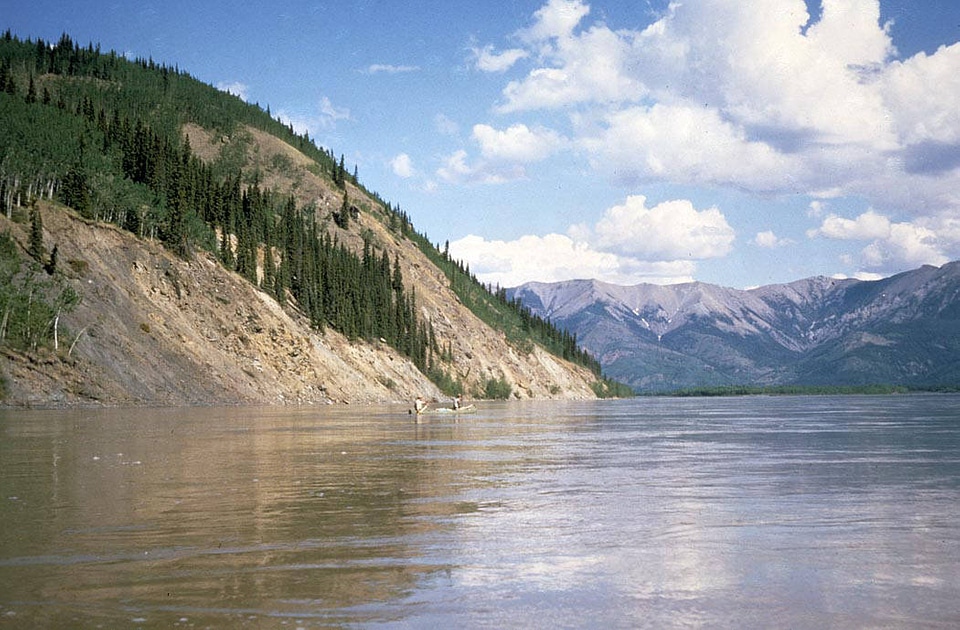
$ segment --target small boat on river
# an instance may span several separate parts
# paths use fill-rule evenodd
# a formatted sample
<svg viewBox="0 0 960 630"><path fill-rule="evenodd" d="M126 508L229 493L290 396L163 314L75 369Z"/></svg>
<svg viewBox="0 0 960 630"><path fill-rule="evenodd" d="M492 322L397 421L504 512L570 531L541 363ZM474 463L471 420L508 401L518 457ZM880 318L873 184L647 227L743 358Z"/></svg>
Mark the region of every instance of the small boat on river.
<svg viewBox="0 0 960 630"><path fill-rule="evenodd" d="M475 413L478 409L472 404L457 408L440 407L436 408L428 408L418 412L417 415L433 415L456 414L464 414Z"/></svg>

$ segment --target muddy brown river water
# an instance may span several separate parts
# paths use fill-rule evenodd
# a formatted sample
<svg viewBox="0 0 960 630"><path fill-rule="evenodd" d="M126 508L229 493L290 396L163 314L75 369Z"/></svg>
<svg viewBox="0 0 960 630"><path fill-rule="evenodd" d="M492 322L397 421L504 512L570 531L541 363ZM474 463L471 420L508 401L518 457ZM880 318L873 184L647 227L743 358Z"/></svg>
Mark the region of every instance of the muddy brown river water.
<svg viewBox="0 0 960 630"><path fill-rule="evenodd" d="M960 395L710 398L706 399L645 398L595 402L478 403L478 413L460 418L433 416L416 423L405 407L132 409L0 412L0 628L171 628L453 627L464 628L691 627L782 628L947 628L960 626Z"/></svg>

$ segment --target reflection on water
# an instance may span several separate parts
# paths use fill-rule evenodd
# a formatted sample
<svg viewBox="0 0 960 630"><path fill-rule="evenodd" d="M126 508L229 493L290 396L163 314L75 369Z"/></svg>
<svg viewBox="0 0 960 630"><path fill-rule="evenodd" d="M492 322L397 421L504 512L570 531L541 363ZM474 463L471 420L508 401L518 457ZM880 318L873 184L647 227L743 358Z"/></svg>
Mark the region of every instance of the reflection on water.
<svg viewBox="0 0 960 630"><path fill-rule="evenodd" d="M249 409L245 408L0 412L0 626L283 627L346 625L497 627L595 626L886 627L954 625L960 621L960 526L955 522L960 491L960 396L831 398L651 399L589 403L488 404L469 419L435 417L415 423L403 408Z"/></svg>

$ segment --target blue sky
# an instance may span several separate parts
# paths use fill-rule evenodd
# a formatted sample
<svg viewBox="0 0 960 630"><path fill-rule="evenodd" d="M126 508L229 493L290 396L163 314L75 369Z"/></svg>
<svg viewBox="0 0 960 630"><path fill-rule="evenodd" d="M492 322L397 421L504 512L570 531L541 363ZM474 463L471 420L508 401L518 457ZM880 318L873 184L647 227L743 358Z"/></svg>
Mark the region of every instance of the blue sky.
<svg viewBox="0 0 960 630"><path fill-rule="evenodd" d="M960 258L960 4L954 0L705 0L672 3L662 0L486 0L482 2L355 0L269 2L181 0L126 2L1 1L0 26L24 38L58 39L61 33L128 55L176 65L207 82L266 107L357 167L362 182L409 213L418 228L463 260L484 280L503 285L590 277L623 284L701 281L742 288L818 275L871 278Z"/></svg>

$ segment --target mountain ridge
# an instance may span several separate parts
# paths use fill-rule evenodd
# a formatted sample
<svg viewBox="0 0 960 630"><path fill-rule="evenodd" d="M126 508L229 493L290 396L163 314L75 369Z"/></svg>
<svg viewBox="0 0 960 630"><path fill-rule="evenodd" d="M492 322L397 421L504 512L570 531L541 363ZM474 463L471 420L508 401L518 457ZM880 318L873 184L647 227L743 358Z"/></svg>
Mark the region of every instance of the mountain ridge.
<svg viewBox="0 0 960 630"><path fill-rule="evenodd" d="M938 267L926 266L876 281L814 277L742 291L698 282L667 286L644 284L622 286L587 280L552 283L529 283L507 290L509 296L576 335L579 342L598 358L606 373L642 392L723 385L858 385L874 383L916 385L936 385L960 382L960 342L960 261Z"/></svg>

